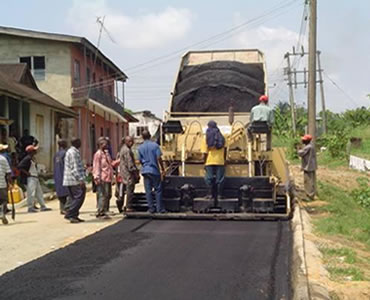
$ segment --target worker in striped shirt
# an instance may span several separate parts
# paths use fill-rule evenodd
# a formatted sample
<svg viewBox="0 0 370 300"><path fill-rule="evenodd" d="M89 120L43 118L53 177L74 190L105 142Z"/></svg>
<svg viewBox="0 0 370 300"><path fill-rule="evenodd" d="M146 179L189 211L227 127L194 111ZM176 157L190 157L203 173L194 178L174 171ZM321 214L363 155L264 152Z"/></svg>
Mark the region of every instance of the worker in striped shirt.
<svg viewBox="0 0 370 300"><path fill-rule="evenodd" d="M67 186L71 202L65 215L65 219L69 220L72 223L77 223L85 221L79 218L79 211L85 199L86 192L85 177L85 170L83 166L79 150L81 146L81 140L78 138L73 138L71 142L72 146L67 150L65 157L65 165L63 181L63 186Z"/></svg>

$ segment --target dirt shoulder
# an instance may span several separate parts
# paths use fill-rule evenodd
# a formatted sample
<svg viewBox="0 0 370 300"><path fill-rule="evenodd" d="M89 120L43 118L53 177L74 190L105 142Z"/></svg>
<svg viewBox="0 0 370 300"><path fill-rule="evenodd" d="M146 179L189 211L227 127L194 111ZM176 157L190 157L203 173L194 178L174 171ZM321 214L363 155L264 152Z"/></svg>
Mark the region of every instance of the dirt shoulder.
<svg viewBox="0 0 370 300"><path fill-rule="evenodd" d="M369 225L357 219L367 215L367 211L361 210L348 200L349 192L358 187L357 176L370 178L369 174L365 174L342 167L332 169L325 167L319 167L317 174L319 185L319 196L315 201L309 202L301 201L303 193L303 176L299 166L291 165L290 171L296 185L299 204L307 215L307 223L304 238L307 244L313 243L320 252L316 253L314 249L307 248L309 258L307 262L308 278L315 282L319 282L327 287L332 299L370 299L370 249L369 245L370 239L370 232L365 232ZM345 213L346 207L348 211Z"/></svg>

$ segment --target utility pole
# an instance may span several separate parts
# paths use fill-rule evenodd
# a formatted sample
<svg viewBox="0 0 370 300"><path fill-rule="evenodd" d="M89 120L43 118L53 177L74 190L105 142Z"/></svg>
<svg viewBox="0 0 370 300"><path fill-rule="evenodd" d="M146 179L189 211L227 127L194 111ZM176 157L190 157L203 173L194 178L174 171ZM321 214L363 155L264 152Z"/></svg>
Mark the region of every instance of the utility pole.
<svg viewBox="0 0 370 300"><path fill-rule="evenodd" d="M289 52L285 54L285 58L287 59L287 66L288 70L287 71L288 79L289 93L289 97L291 113L292 123L292 127L294 135L296 135L296 121L295 104L293 86L292 76L290 59L290 54Z"/></svg>
<svg viewBox="0 0 370 300"><path fill-rule="evenodd" d="M323 79L321 65L320 56L321 52L319 51L317 51L317 59L319 76L320 88L321 97L322 107L322 115L323 133L326 134L327 132L327 125L326 112L325 97L324 92Z"/></svg>
<svg viewBox="0 0 370 300"><path fill-rule="evenodd" d="M308 82L308 133L312 135L315 141L316 135L316 58L317 44L316 46L317 38L317 0L310 0L310 7L309 30L309 58L308 67L309 71Z"/></svg>

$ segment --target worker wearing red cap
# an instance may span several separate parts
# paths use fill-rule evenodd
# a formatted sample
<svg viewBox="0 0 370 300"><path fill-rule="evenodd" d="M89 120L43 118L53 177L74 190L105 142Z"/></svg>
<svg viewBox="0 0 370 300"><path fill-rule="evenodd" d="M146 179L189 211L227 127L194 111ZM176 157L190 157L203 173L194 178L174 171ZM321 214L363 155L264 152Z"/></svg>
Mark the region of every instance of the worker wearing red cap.
<svg viewBox="0 0 370 300"><path fill-rule="evenodd" d="M18 169L20 170L22 183L26 184L27 188L27 204L29 213L34 213L38 211L34 207L33 203L34 198L41 206L40 211L47 211L52 210L46 206L44 200L43 193L39 179L39 170L36 158L35 156L39 146L29 145L25 149L27 154L21 161L18 165Z"/></svg>
<svg viewBox="0 0 370 300"><path fill-rule="evenodd" d="M301 139L304 146L301 150L298 150L298 154L301 158L302 164L302 169L304 173L304 187L306 195L309 200L313 200L316 193L316 172L317 166L316 157L316 153L314 145L312 142L312 136L306 133Z"/></svg>
<svg viewBox="0 0 370 300"><path fill-rule="evenodd" d="M251 111L250 118L250 125L254 122L266 122L268 126L270 129L268 134L267 135L267 145L266 143L267 150L271 150L271 127L273 126L274 122L274 114L273 109L269 106L268 105L268 100L269 100L268 96L264 95L261 95L259 99L259 105L254 106Z"/></svg>
<svg viewBox="0 0 370 300"><path fill-rule="evenodd" d="M271 128L274 122L274 116L273 109L269 106L268 105L268 96L264 95L261 95L259 99L259 105L254 106L251 111L250 120L251 123L258 121L267 122Z"/></svg>

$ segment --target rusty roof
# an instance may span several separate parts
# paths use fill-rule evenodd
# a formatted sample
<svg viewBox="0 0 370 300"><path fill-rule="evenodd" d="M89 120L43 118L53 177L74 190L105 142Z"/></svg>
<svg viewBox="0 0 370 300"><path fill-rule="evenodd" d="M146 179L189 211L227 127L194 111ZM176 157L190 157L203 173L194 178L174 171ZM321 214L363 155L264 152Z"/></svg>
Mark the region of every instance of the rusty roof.
<svg viewBox="0 0 370 300"><path fill-rule="evenodd" d="M32 75L29 71L26 63L11 63L7 64L0 64L0 71L6 74L15 81L26 85L34 89L39 90L35 81Z"/></svg>
<svg viewBox="0 0 370 300"><path fill-rule="evenodd" d="M13 74L12 76L0 70L0 92L6 93L8 95L17 99L34 102L45 105L54 109L70 117L74 117L78 114L73 110L64 105L55 99L37 89L31 88L25 85L14 80L14 74L18 74L16 69L9 73ZM17 67L14 68L17 69Z"/></svg>

